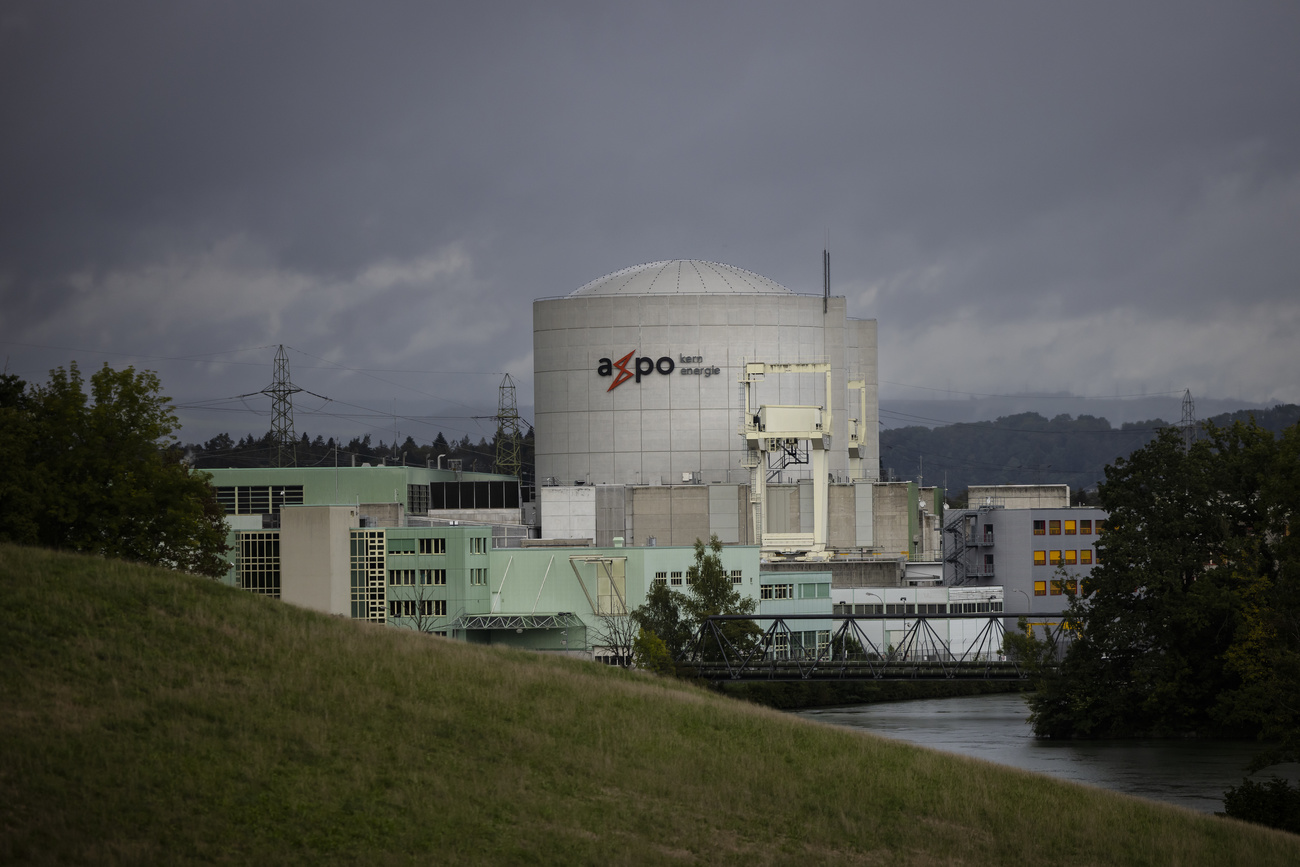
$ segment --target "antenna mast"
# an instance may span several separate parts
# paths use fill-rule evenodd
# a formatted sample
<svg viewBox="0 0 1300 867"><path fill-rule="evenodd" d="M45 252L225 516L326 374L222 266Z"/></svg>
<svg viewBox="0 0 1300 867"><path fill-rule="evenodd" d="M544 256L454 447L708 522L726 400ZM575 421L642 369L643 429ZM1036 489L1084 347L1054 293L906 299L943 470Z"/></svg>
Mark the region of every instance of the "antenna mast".
<svg viewBox="0 0 1300 867"><path fill-rule="evenodd" d="M824 314L828 313L828 303L830 292L830 261L828 248L824 250L823 260L824 282Z"/></svg>
<svg viewBox="0 0 1300 867"><path fill-rule="evenodd" d="M522 470L520 421L517 407L515 386L509 374L505 373L499 388L499 406L496 418L498 425L497 429L495 462L497 472L506 475L519 477Z"/></svg>
<svg viewBox="0 0 1300 867"><path fill-rule="evenodd" d="M272 433L277 445L277 467L296 466L296 440L293 415L292 394L303 391L291 382L289 372L289 364L284 346L280 344L274 362L274 382L260 393L272 396L273 412Z"/></svg>

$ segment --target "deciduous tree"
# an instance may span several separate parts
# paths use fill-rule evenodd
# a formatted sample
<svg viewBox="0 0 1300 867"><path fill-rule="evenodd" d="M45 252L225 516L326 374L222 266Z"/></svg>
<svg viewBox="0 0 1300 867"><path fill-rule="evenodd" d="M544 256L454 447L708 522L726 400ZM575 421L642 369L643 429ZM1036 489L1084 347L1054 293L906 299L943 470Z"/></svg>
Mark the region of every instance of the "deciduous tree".
<svg viewBox="0 0 1300 867"><path fill-rule="evenodd" d="M14 541L53 548L72 549L214 576L226 573L224 515L205 474L192 472L172 444L177 423L155 373L103 367L85 383L75 362L52 371L48 383L25 391L15 407L5 407L3 437L21 441L30 491L22 501L0 498L0 526L6 527Z"/></svg>

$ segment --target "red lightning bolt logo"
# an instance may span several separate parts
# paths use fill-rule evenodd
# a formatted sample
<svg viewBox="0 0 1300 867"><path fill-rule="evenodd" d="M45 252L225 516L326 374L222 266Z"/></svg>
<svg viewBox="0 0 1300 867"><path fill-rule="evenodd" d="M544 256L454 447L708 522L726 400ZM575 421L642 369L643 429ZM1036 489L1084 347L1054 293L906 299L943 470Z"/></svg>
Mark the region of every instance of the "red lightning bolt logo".
<svg viewBox="0 0 1300 867"><path fill-rule="evenodd" d="M612 390L627 380L632 378L633 374L627 370L626 365L632 358L636 350L635 349L613 364L618 369L619 373L607 390L607 392Z"/></svg>

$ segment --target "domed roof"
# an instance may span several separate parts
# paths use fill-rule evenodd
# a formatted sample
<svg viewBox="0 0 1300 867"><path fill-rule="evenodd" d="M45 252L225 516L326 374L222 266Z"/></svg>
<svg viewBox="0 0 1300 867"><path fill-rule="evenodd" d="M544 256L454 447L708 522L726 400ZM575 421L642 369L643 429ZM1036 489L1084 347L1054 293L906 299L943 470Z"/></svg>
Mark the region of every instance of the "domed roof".
<svg viewBox="0 0 1300 867"><path fill-rule="evenodd" d="M679 259L642 264L623 269L590 282L571 293L569 297L608 295L791 294L790 290L763 276L734 266L701 260Z"/></svg>

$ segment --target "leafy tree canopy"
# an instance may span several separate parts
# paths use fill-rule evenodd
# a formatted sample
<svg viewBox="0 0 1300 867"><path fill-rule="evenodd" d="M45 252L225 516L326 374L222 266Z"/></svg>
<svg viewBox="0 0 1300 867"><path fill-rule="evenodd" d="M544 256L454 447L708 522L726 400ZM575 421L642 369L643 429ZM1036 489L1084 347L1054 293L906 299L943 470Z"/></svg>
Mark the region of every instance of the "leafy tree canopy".
<svg viewBox="0 0 1300 867"><path fill-rule="evenodd" d="M679 660L684 658L701 624L712 615L751 615L755 609L755 600L744 596L736 589L723 567L721 559L722 544L715 534L707 545L698 538L695 543L695 561L687 570L686 576L689 593L677 592L658 582L651 585L645 603L633 612L633 617L643 629L652 633L662 641L673 658ZM752 621L739 621L725 625L724 631L730 641L737 644L752 641L759 630Z"/></svg>
<svg viewBox="0 0 1300 867"><path fill-rule="evenodd" d="M0 487L0 537L19 543L82 551L214 576L226 573L224 515L205 474L192 472L172 443L177 422L154 372L100 368L86 384L75 362L51 372L48 384L25 389L22 382L8 376L0 393L0 440L15 470Z"/></svg>
<svg viewBox="0 0 1300 867"><path fill-rule="evenodd" d="M1256 766L1300 758L1300 537L1292 525L1300 513L1300 424L1287 428L1279 438L1252 423L1208 428L1207 436L1185 449L1177 431L1162 431L1150 444L1108 467L1098 495L1109 516L1098 546L1098 562L1068 617L1080 630L1058 669L1045 671L1039 691L1029 698L1036 732L1044 736L1097 737L1186 734L1257 735L1269 743Z"/></svg>

